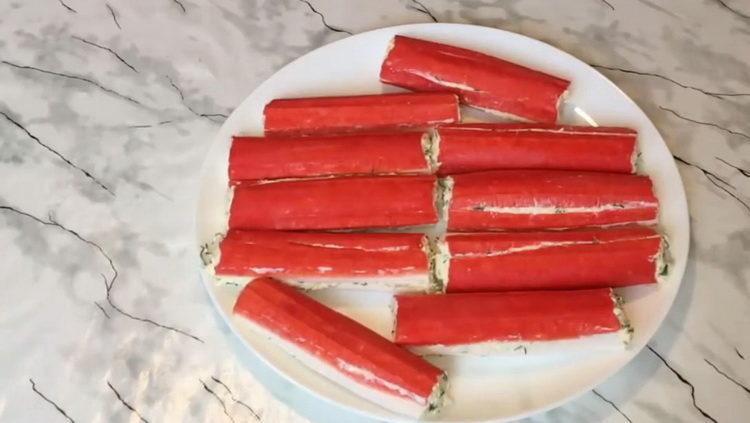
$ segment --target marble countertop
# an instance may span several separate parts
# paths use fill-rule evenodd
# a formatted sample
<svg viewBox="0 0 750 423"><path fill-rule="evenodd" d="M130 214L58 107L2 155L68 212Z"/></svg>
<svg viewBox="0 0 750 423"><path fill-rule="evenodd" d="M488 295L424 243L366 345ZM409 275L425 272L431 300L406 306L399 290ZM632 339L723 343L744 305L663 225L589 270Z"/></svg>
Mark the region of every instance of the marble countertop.
<svg viewBox="0 0 750 423"><path fill-rule="evenodd" d="M687 273L673 309L654 339L628 366L592 392L531 421L578 422L740 422L750 415L750 163L750 3L742 0L576 0L563 3L538 0L497 1L167 0L154 1L8 0L0 5L0 236L4 258L0 263L3 288L0 307L0 421L151 422L171 421L370 422L319 400L285 381L241 347L212 307L195 267L192 225L199 167L215 132L232 109L259 84L290 60L336 39L383 26L431 21L469 23L514 31L548 42L590 63L615 82L640 105L661 131L679 164L689 199L693 236Z"/></svg>

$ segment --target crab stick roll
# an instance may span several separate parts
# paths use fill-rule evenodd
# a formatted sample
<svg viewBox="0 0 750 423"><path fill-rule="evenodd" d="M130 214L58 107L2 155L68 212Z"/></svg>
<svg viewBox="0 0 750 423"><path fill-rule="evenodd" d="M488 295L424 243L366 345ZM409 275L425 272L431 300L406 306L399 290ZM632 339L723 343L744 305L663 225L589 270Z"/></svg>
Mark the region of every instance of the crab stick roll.
<svg viewBox="0 0 750 423"><path fill-rule="evenodd" d="M308 367L361 397L392 411L414 417L438 410L442 404L447 380L444 372L421 358L398 346L357 322L315 301L291 287L266 277L257 279L247 284L240 294L234 306L234 313L242 329L248 329L274 342Z"/></svg>
<svg viewBox="0 0 750 423"><path fill-rule="evenodd" d="M565 352L587 352L599 350L621 350L629 342L632 331L623 313L619 300L608 287L599 289L562 291L530 291L483 293L466 293L442 295L398 295L395 299L395 342L420 354L483 355L551 354Z"/></svg>
<svg viewBox="0 0 750 423"><path fill-rule="evenodd" d="M286 137L275 138L235 136L230 149L228 173L230 182L246 180L268 180L290 178L305 178L327 176L392 174L428 174L432 172L425 155L430 143L429 135L418 132L396 132L376 134L352 134L336 136Z"/></svg>
<svg viewBox="0 0 750 423"><path fill-rule="evenodd" d="M630 223L654 223L657 217L658 203L653 193L650 179L645 176L609 173L545 170L501 170L457 175L445 178L442 203L447 205L448 230L458 231L501 229L564 228L582 226L597 226Z"/></svg>
<svg viewBox="0 0 750 423"><path fill-rule="evenodd" d="M458 98L453 94L448 92L436 93L403 93L353 96L282 99L273 100L265 106L264 113L265 121L264 126L266 135L293 134L303 135L369 131L404 128L425 128L438 124L451 123L459 121Z"/></svg>
<svg viewBox="0 0 750 423"><path fill-rule="evenodd" d="M626 128L604 127L567 126L543 124L467 124L463 125L449 125L438 127L436 139L440 174L454 174L499 169L548 169L635 173L637 131Z"/></svg>
<svg viewBox="0 0 750 423"><path fill-rule="evenodd" d="M229 229L296 230L371 228L381 228L428 225L438 222L434 201L436 179L433 175L416 176L353 177L274 182L258 184L241 184L234 187L229 214Z"/></svg>
<svg viewBox="0 0 750 423"><path fill-rule="evenodd" d="M244 285L251 279L262 276L271 276L285 283L305 289L338 288L361 288L394 291L430 291L430 280L428 269L427 242L424 235L413 233L331 233L230 230L219 243L210 265L219 281Z"/></svg>
<svg viewBox="0 0 750 423"><path fill-rule="evenodd" d="M462 103L496 115L527 121L555 123L558 116L558 105L571 82L485 54L463 48L397 35L393 40L381 67L380 78L382 82L418 91L449 91L458 95Z"/></svg>
<svg viewBox="0 0 750 423"><path fill-rule="evenodd" d="M435 262L447 264L441 268L443 282L447 292L577 289L584 288L615 287L654 283L667 271L666 243L659 234L650 228L641 226L609 227L555 231L448 234L440 249L441 256Z"/></svg>

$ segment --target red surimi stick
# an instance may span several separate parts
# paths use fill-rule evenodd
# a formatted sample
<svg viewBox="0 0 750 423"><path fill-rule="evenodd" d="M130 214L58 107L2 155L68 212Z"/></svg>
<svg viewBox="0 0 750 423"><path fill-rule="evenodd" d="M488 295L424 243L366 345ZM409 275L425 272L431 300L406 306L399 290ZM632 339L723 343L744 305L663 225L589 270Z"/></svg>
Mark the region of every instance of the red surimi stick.
<svg viewBox="0 0 750 423"><path fill-rule="evenodd" d="M621 349L630 338L631 330L622 312L618 299L612 295L611 288L564 291L532 291L452 294L444 295L398 295L395 299L395 342L422 354L474 354L489 355L496 354L557 353L570 350L591 351L601 349Z"/></svg>
<svg viewBox="0 0 750 423"><path fill-rule="evenodd" d="M475 51L433 42L396 35L381 67L380 78L382 82L418 91L449 91L459 95L461 102L497 115L530 121L552 123L556 122L558 114L558 104L571 82Z"/></svg>
<svg viewBox="0 0 750 423"><path fill-rule="evenodd" d="M214 261L214 273L220 281L244 284L256 277L271 276L285 283L307 289L317 289L330 287L341 288L363 288L379 290L414 291L428 291L430 287L426 239L424 235L415 233L331 233L230 230L218 245L218 253Z"/></svg>
<svg viewBox="0 0 750 423"><path fill-rule="evenodd" d="M355 132L404 128L426 128L437 124L458 122L459 118L458 100L455 94L447 92L440 93L403 93L370 95L284 99L276 99L266 105L264 111L265 121L264 126L266 135L293 134L326 134L346 132Z"/></svg>
<svg viewBox="0 0 750 423"><path fill-rule="evenodd" d="M432 224L438 222L433 195L436 183L435 176L383 176L379 177L355 177L273 182L261 184L241 184L235 187L229 214L229 229L296 230L335 229L394 227Z"/></svg>
<svg viewBox="0 0 750 423"><path fill-rule="evenodd" d="M636 142L637 132L628 128L569 126L542 124L467 124L439 126L437 130L439 173L443 175L499 169L549 169L633 173L636 155Z"/></svg>
<svg viewBox="0 0 750 423"><path fill-rule="evenodd" d="M658 203L653 193L650 179L645 176L609 173L543 170L500 170L457 175L446 178L444 198L448 204L448 229L456 231L502 229L562 228L581 226L596 226L629 223L653 223L657 217Z"/></svg>
<svg viewBox="0 0 750 423"><path fill-rule="evenodd" d="M304 178L326 176L388 174L427 174L432 172L423 151L429 141L426 134L419 132L398 132L375 134L354 134L333 136L287 137L274 138L239 136L235 136L230 149L228 173L230 182L246 180L267 180L287 178Z"/></svg>
<svg viewBox="0 0 750 423"><path fill-rule="evenodd" d="M655 283L659 275L666 271L666 264L662 257L666 244L660 235L651 228L639 226L597 228L536 232L506 232L459 234L448 234L440 250L445 255L439 262L448 262L447 272L443 269L446 292L497 291L617 287L641 284Z"/></svg>
<svg viewBox="0 0 750 423"><path fill-rule="evenodd" d="M390 410L416 417L441 407L446 378L443 371L417 356L396 345L355 321L317 302L288 286L269 278L260 278L251 282L243 289L234 306L234 313L250 329L270 338L314 371L320 373L358 395Z"/></svg>

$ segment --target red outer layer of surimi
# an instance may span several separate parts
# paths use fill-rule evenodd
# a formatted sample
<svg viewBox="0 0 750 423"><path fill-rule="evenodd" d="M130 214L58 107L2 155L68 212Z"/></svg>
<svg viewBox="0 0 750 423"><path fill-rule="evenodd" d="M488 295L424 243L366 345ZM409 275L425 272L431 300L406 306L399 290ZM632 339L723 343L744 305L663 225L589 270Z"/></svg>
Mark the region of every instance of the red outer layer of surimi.
<svg viewBox="0 0 750 423"><path fill-rule="evenodd" d="M431 224L437 221L433 195L436 180L435 176L384 176L380 177L359 177L277 182L264 184L241 184L235 187L229 218L229 229L265 229L288 230L339 229L377 227L394 227Z"/></svg>
<svg viewBox="0 0 750 423"><path fill-rule="evenodd" d="M422 132L399 132L379 134L355 134L339 136L314 136L299 138L234 137L229 156L229 181L314 177L336 175L398 174L426 174L430 172L422 147Z"/></svg>
<svg viewBox="0 0 750 423"><path fill-rule="evenodd" d="M448 229L457 231L491 229L559 228L616 224L635 222L650 222L656 219L658 206L657 200L653 194L651 180L646 176L590 172L533 170L502 170L452 176L453 186L448 215Z"/></svg>
<svg viewBox="0 0 750 423"><path fill-rule="evenodd" d="M540 289L570 289L624 286L656 282L657 264L656 258L660 251L661 236L652 229L638 226L539 232L510 232L463 234L449 234L446 239L450 257L446 292L531 290Z"/></svg>
<svg viewBox="0 0 750 423"><path fill-rule="evenodd" d="M457 122L459 120L458 99L454 94L447 92L440 93L400 93L392 94L286 99L276 99L267 104L264 110L266 134L325 134L401 128L425 128L436 124Z"/></svg>
<svg viewBox="0 0 750 423"><path fill-rule="evenodd" d="M616 332L622 327L614 312L615 305L609 288L587 290L557 291L530 291L495 293L468 293L444 295L396 295L395 343L407 346L469 344L490 341L545 341L576 338L584 336Z"/></svg>
<svg viewBox="0 0 750 423"><path fill-rule="evenodd" d="M216 275L241 276L260 276L268 273L267 269L273 269L273 275L279 277L385 277L426 274L428 270L427 256L423 250L423 235L408 233L327 233L230 230L220 244L220 258L215 268Z"/></svg>
<svg viewBox="0 0 750 423"><path fill-rule="evenodd" d="M557 120L559 100L571 82L494 57L470 50L428 41L401 36L396 36L393 41L393 45L381 66L380 78L383 82L419 91L450 91L459 95L461 102L494 113L511 115L531 121L553 123Z"/></svg>
<svg viewBox="0 0 750 423"><path fill-rule="evenodd" d="M440 369L394 344L357 322L313 300L292 288L269 278L261 278L253 281L244 288L234 306L234 313L249 320L313 355L332 366L356 383L396 396L412 400L424 405L443 373Z"/></svg>
<svg viewBox="0 0 750 423"><path fill-rule="evenodd" d="M437 131L439 138L439 174L453 174L498 169L554 169L630 173L634 171L632 161L635 151L637 132L626 128L567 126L540 124L470 124L440 126Z"/></svg>

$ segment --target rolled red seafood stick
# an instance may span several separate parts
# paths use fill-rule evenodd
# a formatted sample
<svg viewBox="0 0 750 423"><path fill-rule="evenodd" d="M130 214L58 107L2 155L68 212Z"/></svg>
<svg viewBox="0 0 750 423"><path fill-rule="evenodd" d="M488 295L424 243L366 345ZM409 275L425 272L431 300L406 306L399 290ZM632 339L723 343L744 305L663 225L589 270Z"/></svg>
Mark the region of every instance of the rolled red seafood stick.
<svg viewBox="0 0 750 423"><path fill-rule="evenodd" d="M458 98L454 94L447 92L440 93L403 93L353 96L285 99L276 99L267 104L264 110L266 134L276 135L281 134L326 134L346 132L356 132L402 128L425 128L437 124L458 122L459 118Z"/></svg>
<svg viewBox="0 0 750 423"><path fill-rule="evenodd" d="M357 395L393 411L414 417L418 417L429 411L436 411L442 405L446 379L445 373L421 358L396 345L355 321L315 301L291 287L269 278L260 278L251 282L243 289L234 306L234 314L241 318L241 324L273 341L310 368L346 388Z"/></svg>
<svg viewBox="0 0 750 423"><path fill-rule="evenodd" d="M653 192L650 179L645 176L607 173L546 170L500 170L457 175L446 178L443 198L448 204L448 229L456 231L502 229L562 228L582 226L595 226L630 223L654 223L657 216L658 204Z"/></svg>
<svg viewBox="0 0 750 423"><path fill-rule="evenodd" d="M244 284L256 277L271 276L285 283L307 289L317 289L330 287L341 288L363 288L379 290L412 291L430 291L430 280L428 272L427 241L423 234L409 233L330 233L230 230L218 246L218 253L214 261L214 273L220 281Z"/></svg>
<svg viewBox="0 0 750 423"><path fill-rule="evenodd" d="M566 352L584 352L612 349L621 349L629 342L632 331L622 311L619 299L607 288L586 290L556 291L531 291L451 294L445 295L396 295L395 342L421 354L450 354L504 355L547 354Z"/></svg>
<svg viewBox="0 0 750 423"><path fill-rule="evenodd" d="M608 228L593 228L557 231L447 234L442 250L449 258L449 263L443 277L447 292L542 290L617 287L641 284L655 283L660 275L666 271L666 243L659 234L650 228L641 226L625 226Z"/></svg>
<svg viewBox="0 0 750 423"><path fill-rule="evenodd" d="M469 124L440 126L437 131L439 174L454 174L499 169L551 169L633 173L636 156L636 142L637 132L628 128L603 127L565 126L544 124Z"/></svg>
<svg viewBox="0 0 750 423"><path fill-rule="evenodd" d="M241 184L235 187L229 215L229 229L260 229L293 230L372 228L396 227L432 224L438 222L434 202L435 176L413 176L356 177L276 182L261 184Z"/></svg>
<svg viewBox="0 0 750 423"><path fill-rule="evenodd" d="M285 137L270 139L262 137L234 136L229 155L229 181L254 180L266 180L286 178L304 178L326 176L386 174L429 174L431 170L424 153L429 147L429 135L418 132L397 132L378 134L355 134L336 136L313 136L301 138Z"/></svg>
<svg viewBox="0 0 750 423"><path fill-rule="evenodd" d="M396 36L381 66L380 77L382 82L407 88L417 91L448 91L458 94L462 103L497 115L529 121L553 123L557 120L559 102L571 82L488 55L462 48L403 36Z"/></svg>

